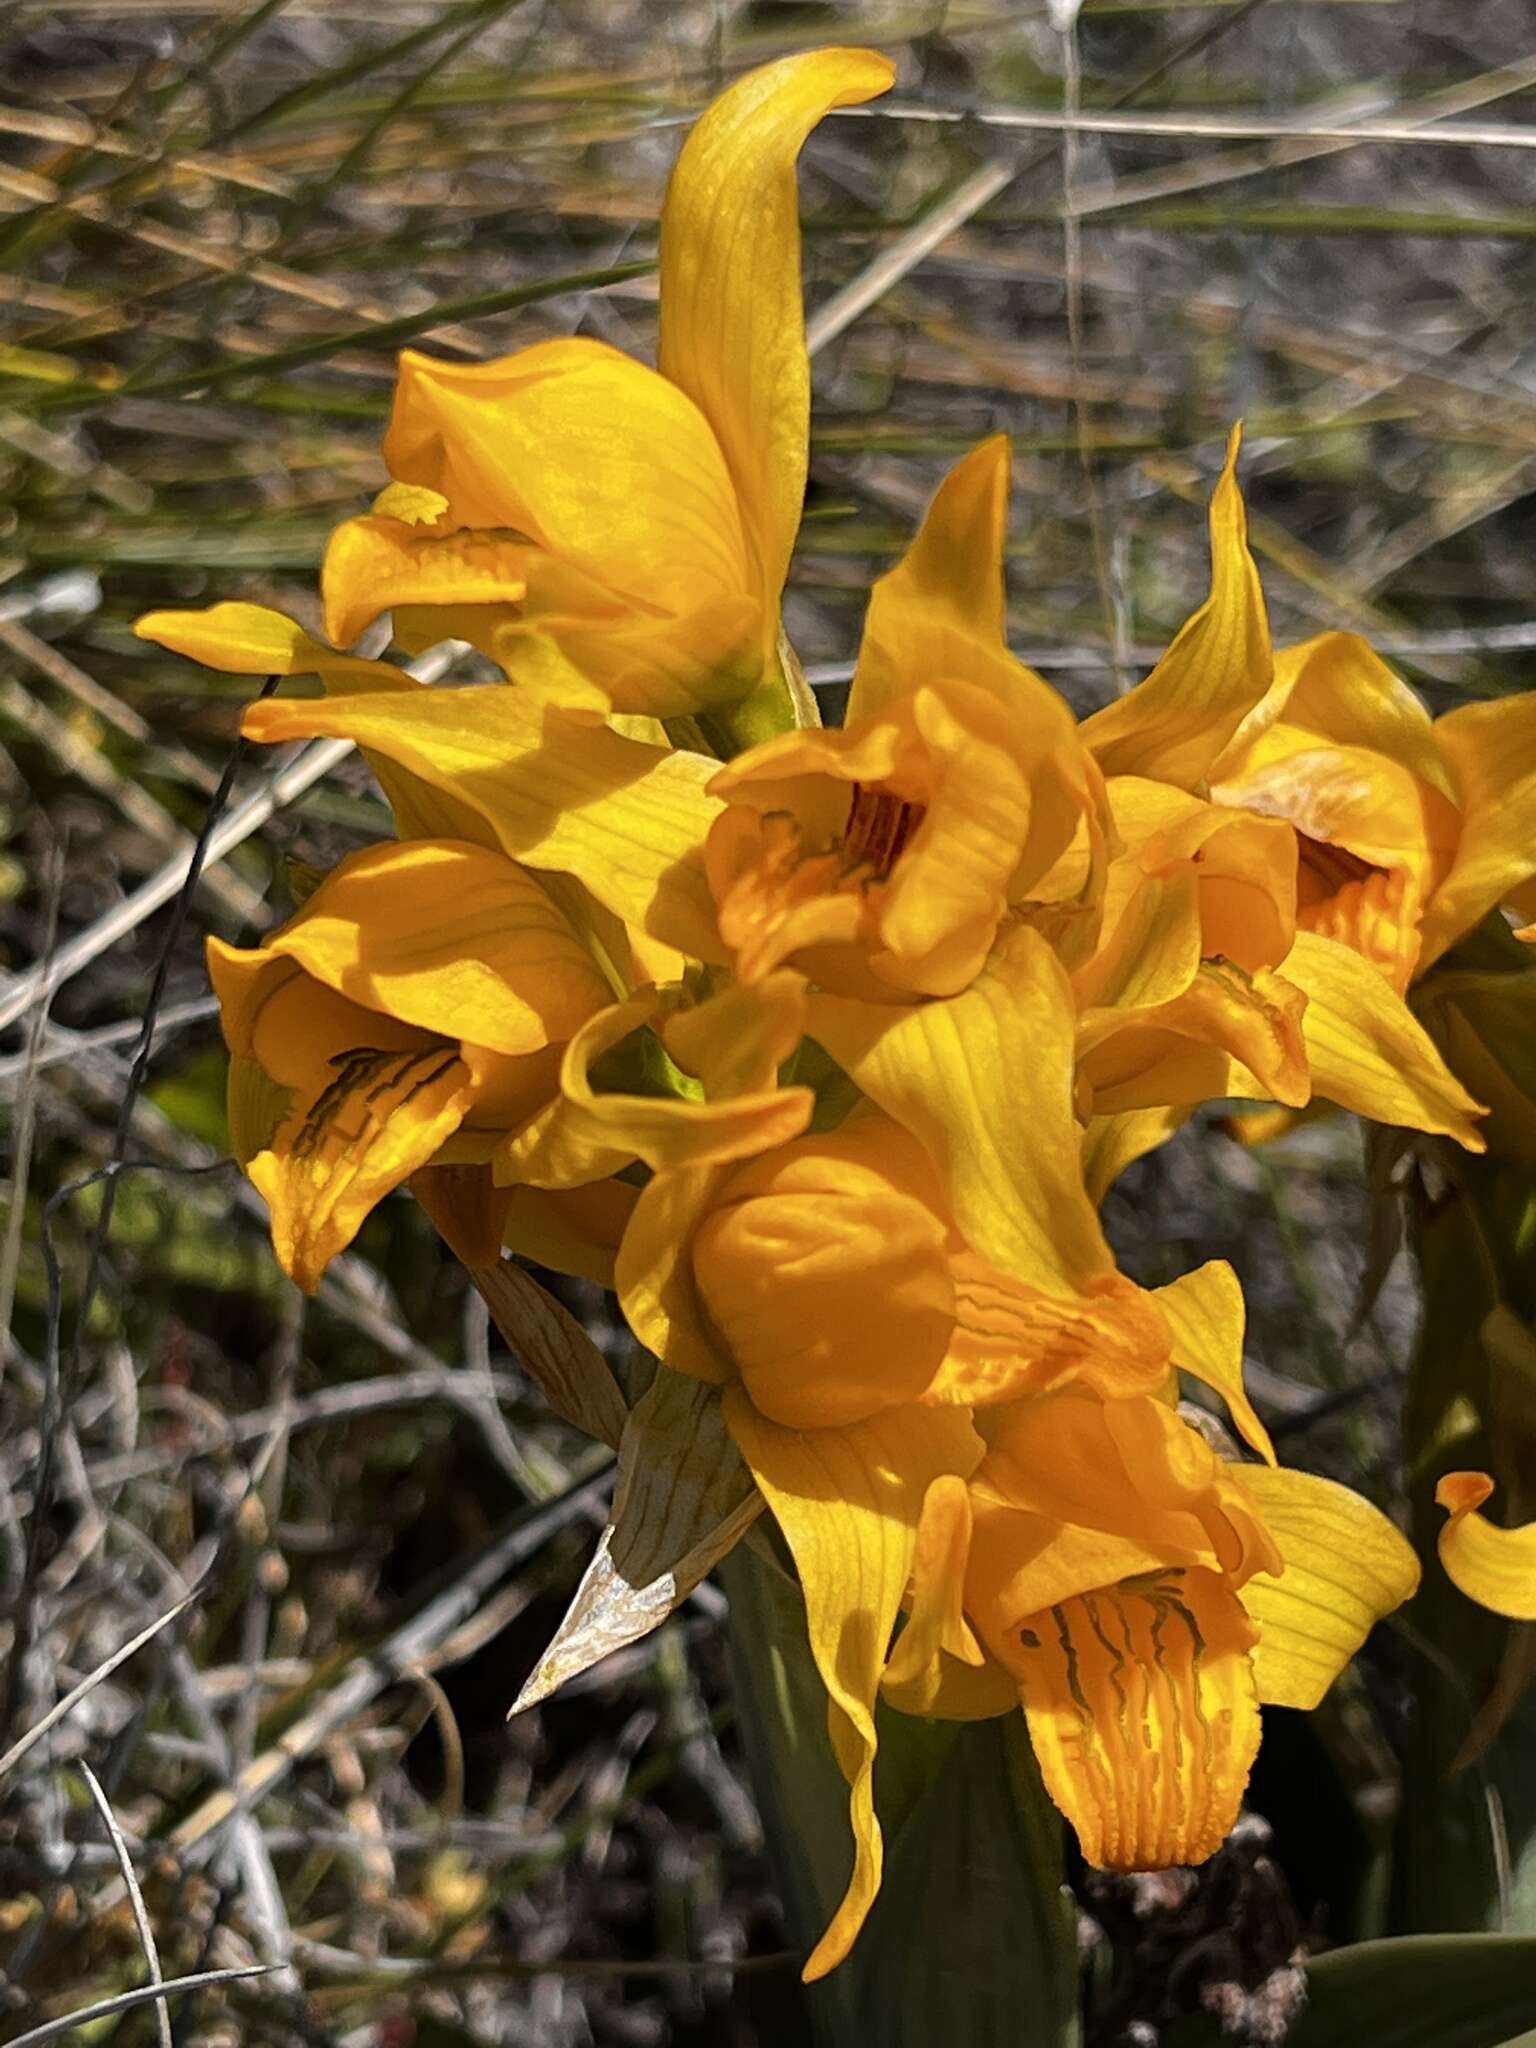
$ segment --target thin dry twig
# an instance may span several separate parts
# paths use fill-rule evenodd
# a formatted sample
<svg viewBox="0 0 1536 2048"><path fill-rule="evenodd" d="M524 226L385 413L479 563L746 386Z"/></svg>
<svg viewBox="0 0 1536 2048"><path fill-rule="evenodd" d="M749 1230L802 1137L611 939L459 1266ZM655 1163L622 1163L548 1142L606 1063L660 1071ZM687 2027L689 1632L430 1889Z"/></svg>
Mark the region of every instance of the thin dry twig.
<svg viewBox="0 0 1536 2048"><path fill-rule="evenodd" d="M0 1758L0 1779L13 1769L38 1742L100 1684L186 1610L197 1596L193 1591L122 1645L65 1695L31 1728L26 1731Z"/></svg>
<svg viewBox="0 0 1536 2048"><path fill-rule="evenodd" d="M149 1986L162 1987L164 1982L154 1933L125 1839L104 1789L88 1765L81 1759L78 1769L96 1806L117 1858L144 1956ZM161 2048L174 2048L168 2005L161 1996L155 2004L155 2017Z"/></svg>
<svg viewBox="0 0 1536 2048"><path fill-rule="evenodd" d="M190 1991L270 1975L275 1966L266 1963L203 1971L126 1991L59 2017L12 2039L9 2048L41 2048L41 2044L154 2001L163 2002Z"/></svg>
<svg viewBox="0 0 1536 2048"><path fill-rule="evenodd" d="M440 1642L474 1612L501 1577L543 1545L553 1533L598 1500L609 1483L612 1457L605 1449L568 1489L549 1503L517 1515L445 1589L385 1639L376 1650L354 1660L329 1692L238 1775L236 1785L203 1801L170 1833L170 1845L181 1852L206 1841L235 1813L271 1791L303 1757L347 1724L388 1685L434 1667Z"/></svg>
<svg viewBox="0 0 1536 2048"><path fill-rule="evenodd" d="M105 915L57 951L52 961L16 978L0 1001L0 1029L13 1023L43 997L50 995L177 895L186 884L192 869L192 852L173 858ZM354 750L349 740L307 742L292 752L282 766L262 786L222 816L208 835L200 869L211 868L307 791ZM408 672L424 683L442 678L460 651L459 643L449 643L406 665Z"/></svg>

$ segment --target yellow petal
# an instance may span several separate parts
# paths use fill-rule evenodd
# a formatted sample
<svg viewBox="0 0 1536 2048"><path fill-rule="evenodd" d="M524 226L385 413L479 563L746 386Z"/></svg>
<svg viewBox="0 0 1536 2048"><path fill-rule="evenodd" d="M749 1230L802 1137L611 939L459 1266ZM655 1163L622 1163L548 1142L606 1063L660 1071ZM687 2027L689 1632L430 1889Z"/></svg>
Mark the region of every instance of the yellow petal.
<svg viewBox="0 0 1536 2048"><path fill-rule="evenodd" d="M418 685L392 664L339 654L319 642L283 614L249 603L225 602L197 611L155 611L135 621L136 635L218 671L257 676L314 674L331 684L409 693Z"/></svg>
<svg viewBox="0 0 1536 2048"><path fill-rule="evenodd" d="M1308 1709L1317 1705L1377 1621L1412 1595L1420 1573L1412 1548L1386 1517L1360 1496L1332 1481L1288 1468L1229 1466L1230 1479L1254 1500L1285 1564L1282 1576L1259 1572L1242 1587L1241 1599L1260 1632L1253 1659L1261 1701Z"/></svg>
<svg viewBox="0 0 1536 2048"><path fill-rule="evenodd" d="M1166 1530L1154 1529L1148 1539L1072 1523L1056 1515L1012 1507L995 1499L987 1482L998 1475L996 1461L989 1457L972 1486L973 1531L965 1594L966 1611L993 1659L1012 1672L1017 1658L1016 1632L1039 1610L1133 1576L1165 1569L1171 1560L1192 1565L1205 1559L1197 1528L1190 1529L1191 1541L1170 1551Z"/></svg>
<svg viewBox="0 0 1536 2048"><path fill-rule="evenodd" d="M1433 731L1453 774L1464 822L1451 871L1432 898L1425 915L1423 961L1426 967L1488 910L1516 893L1536 871L1536 694L1528 690L1492 701L1462 706L1437 720Z"/></svg>
<svg viewBox="0 0 1536 2048"><path fill-rule="evenodd" d="M546 1190L518 1186L503 1190L507 1200L504 1241L509 1249L548 1269L587 1279L606 1289L615 1286L615 1256L637 1201L637 1191L624 1183L606 1180L570 1189Z"/></svg>
<svg viewBox="0 0 1536 2048"><path fill-rule="evenodd" d="M801 513L807 465L809 374L804 335L795 159L810 132L831 108L862 102L888 89L895 72L888 60L872 51L831 48L791 56L748 73L723 93L694 126L672 173L661 221L661 321L658 356L661 373L694 401L712 428L733 481L754 568L752 585L769 616L775 615Z"/></svg>
<svg viewBox="0 0 1536 2048"><path fill-rule="evenodd" d="M1073 974L1073 986L1081 1009L1143 1010L1174 1001L1186 992L1199 971L1202 955L1200 885L1192 869L1163 876L1141 873L1139 861L1112 861L1103 936L1097 949ZM1118 888L1116 870L1135 868L1130 888Z"/></svg>
<svg viewBox="0 0 1536 2048"><path fill-rule="evenodd" d="M422 605L476 608L472 636L518 682L591 717L608 708L667 717L695 712L743 695L763 672L767 628L761 603L749 588L748 560L732 483L710 428L689 399L657 373L599 342L579 338L542 343L491 363L453 364L406 353L385 453L398 474L441 493L456 524L476 531L421 537L379 519L351 522L334 541L326 580L334 631L354 630L369 613L399 601L419 633Z"/></svg>
<svg viewBox="0 0 1536 2048"><path fill-rule="evenodd" d="M393 477L440 491L460 526L508 530L594 579L610 592L652 608L707 591L739 594L747 590L746 561L734 490L713 433L693 401L664 377L594 338L548 340L489 362L455 363L404 351L384 454Z"/></svg>
<svg viewBox="0 0 1536 2048"><path fill-rule="evenodd" d="M370 516L346 521L331 534L322 563L321 582L327 636L338 646L350 645L379 614L399 606L438 607L468 605L512 606L524 598L530 546L497 535L460 531L441 536L421 535L397 518Z"/></svg>
<svg viewBox="0 0 1536 2048"><path fill-rule="evenodd" d="M736 1364L704 1308L696 1283L691 1253L694 1234L726 1172L721 1165L707 1163L677 1167L653 1177L641 1191L616 1258L614 1284L625 1319L639 1341L673 1371L721 1385L736 1376Z"/></svg>
<svg viewBox="0 0 1536 2048"><path fill-rule="evenodd" d="M1070 1386L1005 1409L992 1429L990 1453L972 1485L977 1499L1007 1513L975 1546L979 1598L972 1608L995 1654L1005 1654L994 1637L1036 1609L1150 1567L1218 1564L1235 1571L1255 1562L1275 1563L1249 1502L1228 1496L1225 1468L1202 1437L1159 1399L1144 1395L1108 1401L1084 1386ZM1120 1550L1105 1552L1103 1539L1112 1539Z"/></svg>
<svg viewBox="0 0 1536 2048"><path fill-rule="evenodd" d="M320 1097L295 1106L295 1113L275 1135L271 1147L248 1162L249 1177L270 1206L274 1249L282 1266L305 1292L314 1292L329 1261L346 1248L377 1201L428 1163L474 1102L475 1084L468 1068L453 1049L439 1042L421 1049L387 1052L361 1047L336 1063L336 1077Z"/></svg>
<svg viewBox="0 0 1536 2048"><path fill-rule="evenodd" d="M316 889L297 916L266 944L266 952L295 959L314 977L363 1006L439 1034L515 1056L567 1038L608 1002L608 985L535 878L495 851L453 842L414 841L374 846L347 857Z"/></svg>
<svg viewBox="0 0 1536 2048"><path fill-rule="evenodd" d="M1293 940L1296 915L1296 840L1285 820L1227 808L1140 776L1116 776L1106 785L1111 814L1123 851L1110 868L1106 886L1105 927L1110 928L1138 873L1169 880L1186 875L1197 883L1203 957L1225 957L1249 972L1279 964Z"/></svg>
<svg viewBox="0 0 1536 2048"><path fill-rule="evenodd" d="M1524 1621L1536 1620L1536 1522L1512 1529L1493 1524L1478 1510L1493 1492L1493 1481L1484 1473L1463 1471L1446 1474L1436 1486L1436 1501L1450 1516L1438 1535L1439 1556L1449 1578L1471 1599L1501 1615Z"/></svg>
<svg viewBox="0 0 1536 2048"><path fill-rule="evenodd" d="M1308 641L1274 651L1274 714L1266 724L1281 722L1345 747L1357 748L1397 765L1452 800L1456 793L1438 749L1433 723L1417 695L1360 636L1343 632L1326 632ZM1228 756L1211 768L1212 782L1239 770L1239 760L1259 735L1249 727L1239 731Z"/></svg>
<svg viewBox="0 0 1536 2048"><path fill-rule="evenodd" d="M260 606L226 601L201 611L151 613L136 621L135 633L216 670L248 675L317 675L328 691L408 696L422 691L423 685L391 663L338 654L313 638L286 616ZM399 837L452 838L492 843L476 811L447 788L434 785L363 749L393 811Z"/></svg>
<svg viewBox="0 0 1536 2048"><path fill-rule="evenodd" d="M1448 1068L1430 1038L1376 968L1342 943L1310 932L1299 932L1282 972L1307 997L1302 1029L1314 1093L1375 1121L1451 1136L1471 1151L1484 1151L1485 1141L1475 1126L1485 1109L1468 1094ZM1233 1095L1251 1092L1234 1084Z"/></svg>
<svg viewBox="0 0 1536 2048"><path fill-rule="evenodd" d="M969 1252L960 1251L946 1261L953 1283L953 1337L926 1399L993 1407L1076 1380L1114 1397L1156 1391L1168 1381L1170 1350L1169 1328L1152 1297L1119 1274L1096 1276L1083 1295L1064 1300L1010 1279Z"/></svg>
<svg viewBox="0 0 1536 2048"><path fill-rule="evenodd" d="M909 1133L883 1116L856 1116L839 1132L798 1139L737 1167L719 1188L693 1242L695 1285L759 1412L790 1428L838 1427L915 1400L929 1388L954 1328L955 1297L934 1175Z"/></svg>
<svg viewBox="0 0 1536 2048"><path fill-rule="evenodd" d="M724 1395L727 1422L777 1520L794 1559L804 1593L811 1650L828 1695L828 1727L835 1753L849 1785L855 1861L848 1892L804 1969L806 1982L821 1977L845 1957L880 1887L882 1842L874 1805L875 1702L898 1612L908 1583L924 1496L941 1473L969 1474L981 1454L981 1441L961 1415L898 1407L847 1429L794 1432L758 1415L741 1388L733 1386Z"/></svg>
<svg viewBox="0 0 1536 2048"><path fill-rule="evenodd" d="M1271 1466L1276 1463L1272 1442L1250 1401L1242 1381L1245 1307L1240 1281L1226 1261L1213 1260L1152 1293L1172 1332L1172 1362L1220 1394L1245 1442Z"/></svg>
<svg viewBox="0 0 1536 2048"><path fill-rule="evenodd" d="M562 1099L546 1120L512 1137L503 1156L504 1177L549 1186L570 1185L601 1177L639 1158L658 1173L681 1165L730 1162L790 1141L803 1131L814 1109L814 1094L804 1086L779 1087L777 1072L801 1037L804 1009L803 981L787 971L750 987L731 985L692 1010L677 1010L677 998L646 991L595 1016L570 1040L561 1072ZM692 1079L701 1084L694 1094L629 1092L594 1077L599 1061L636 1033L655 1029L676 1066L666 1080ZM644 1050L653 1057L661 1050L653 1038Z"/></svg>
<svg viewBox="0 0 1536 2048"><path fill-rule="evenodd" d="M1324 741L1282 719L1210 786L1219 804L1260 812L1289 822L1317 846L1303 846L1303 865L1340 847L1368 866L1401 873L1414 885L1415 901L1435 884L1449 862L1458 834L1458 818L1450 800L1397 762L1362 747Z"/></svg>
<svg viewBox="0 0 1536 2048"><path fill-rule="evenodd" d="M603 728L578 723L500 684L437 691L419 687L400 697L356 694L311 700L270 699L247 708L243 730L262 742L327 735L353 739L452 795L484 820L506 852L531 867L572 873L617 916L694 957L724 961L701 851L720 804L703 789L718 764L685 752L647 747Z"/></svg>
<svg viewBox="0 0 1536 2048"><path fill-rule="evenodd" d="M812 997L808 1029L873 1101L912 1131L938 1166L961 1236L998 1270L1050 1294L1077 1293L1095 1276L1113 1270L1113 1262L1078 1169L1078 1129L1073 1108L1075 1008L1067 978L1047 943L1026 925L1009 933L969 990L951 1000L888 1009L835 997Z"/></svg>
<svg viewBox="0 0 1536 2048"><path fill-rule="evenodd" d="M1295 1106L1307 1102L1311 1090L1304 1038L1304 996L1288 977L1260 969L1250 976L1226 961L1205 961L1187 990L1173 1000L1148 1010L1096 1009L1085 1014L1079 1036L1081 1088L1089 1091L1093 1114L1103 1115L1208 1099L1237 1091L1227 1078L1233 1062L1269 1097Z"/></svg>
<svg viewBox="0 0 1536 2048"><path fill-rule="evenodd" d="M902 1713L950 1719L989 1718L1015 1708L1018 1689L1007 1673L986 1656L964 1616L963 1601L972 1519L969 1490L958 1473L934 1479L925 1496L915 1542L907 1618L881 1680L881 1692L887 1703Z"/></svg>
<svg viewBox="0 0 1536 2048"><path fill-rule="evenodd" d="M1085 1183L1091 1200L1098 1205L1122 1172L1137 1159L1166 1142L1188 1118L1192 1103L1162 1105L1110 1115L1090 1116L1082 1131L1081 1160Z"/></svg>
<svg viewBox="0 0 1536 2048"><path fill-rule="evenodd" d="M924 681L951 679L981 680L1004 657L1005 621L1003 558L1007 524L1010 448L1006 435L994 435L957 463L940 485L916 537L896 565L873 585L845 720L848 726Z"/></svg>
<svg viewBox="0 0 1536 2048"><path fill-rule="evenodd" d="M1133 774L1159 779L1190 790L1199 786L1247 713L1267 692L1272 672L1267 620L1258 576L1247 547L1245 513L1235 474L1241 429L1232 429L1226 461L1210 505L1211 585L1207 602L1188 620L1156 666L1136 688L1092 715L1081 729L1106 775Z"/></svg>
<svg viewBox="0 0 1536 2048"><path fill-rule="evenodd" d="M709 712L742 696L762 675L761 616L756 601L740 593L708 598L685 611L615 617L611 601L584 593L565 566L536 556L529 568L527 599L521 613L499 616L489 636L489 652L512 681L589 717L613 710L622 715L667 719Z"/></svg>
<svg viewBox="0 0 1536 2048"><path fill-rule="evenodd" d="M1218 1574L1195 1567L1124 1582L1042 1610L1019 1632L1015 1668L1032 1743L1047 1790L1075 1828L1085 1859L1091 1866L1121 1870L1156 1869L1205 1861L1220 1847L1236 1820L1261 1732L1250 1651L1255 1636L1237 1597Z"/></svg>
<svg viewBox="0 0 1536 2048"><path fill-rule="evenodd" d="M932 764L934 778L926 812L887 883L877 924L888 958L877 958L876 971L894 986L949 996L970 984L990 950L1023 865L1031 860L1035 809L1032 764L1017 746L1008 713L981 692L952 683L947 689L921 687L910 695L911 723ZM1060 841L1028 870L1031 883L1042 865L1062 850Z"/></svg>

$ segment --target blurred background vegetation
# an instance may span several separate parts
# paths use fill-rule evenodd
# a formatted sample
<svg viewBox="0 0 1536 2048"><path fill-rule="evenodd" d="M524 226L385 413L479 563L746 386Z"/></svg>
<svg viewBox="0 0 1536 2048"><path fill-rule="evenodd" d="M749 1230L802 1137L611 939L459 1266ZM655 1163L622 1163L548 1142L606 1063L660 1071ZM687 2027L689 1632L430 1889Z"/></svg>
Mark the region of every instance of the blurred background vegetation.
<svg viewBox="0 0 1536 2048"><path fill-rule="evenodd" d="M175 2039L208 2044L750 2044L804 2033L793 1964L733 1726L719 1592L705 1586L667 1629L509 1726L503 1713L563 1611L603 1514L590 1448L550 1419L415 1207L388 1202L309 1304L275 1270L258 1201L224 1164L223 1061L198 935L260 932L291 908L289 862L326 863L389 826L361 763L232 752L244 681L200 673L132 639L139 611L249 596L311 622L324 536L375 493L397 347L475 358L577 330L650 353L657 207L682 127L744 65L825 40L877 41L902 63L891 100L824 124L801 177L818 393L807 520L787 604L790 635L834 707L870 580L907 537L945 463L998 427L1017 449L1010 587L1015 645L1085 710L1134 678L1205 590L1203 502L1231 420L1246 422L1245 486L1277 639L1340 626L1368 632L1438 707L1536 681L1531 499L1536 489L1536 42L1528 0L1085 0L1082 9L937 0L11 0L0 19L0 1060L9 1128L0 1325L0 1751L191 1588L192 1604L8 1769L0 1789L0 2039L144 1983L146 1960L104 1811L130 1845L167 1977L290 1961L176 2001ZM1255 1154L1204 1124L1127 1177L1108 1211L1128 1266L1150 1282L1225 1255L1248 1287L1252 1382L1285 1455L1403 1506L1402 1396L1420 1318L1416 1288L1357 1132L1338 1119ZM1274 1716L1244 1838L1197 1883L1080 1889L1103 2044L1149 2040L1180 2009L1223 1999L1237 2039L1279 2041L1285 2012L1259 1995L1298 1950L1382 1931L1416 1653L1412 1631L1384 1632L1366 1672L1314 1726ZM1462 1844L1510 1906L1508 1824L1478 1780ZM222 847L181 916L178 879L225 773ZM90 2039L157 2039L144 2005L98 2021ZM602 1300L564 1295L608 1343L621 1341ZM1479 1700L1453 1689L1461 1742Z"/></svg>

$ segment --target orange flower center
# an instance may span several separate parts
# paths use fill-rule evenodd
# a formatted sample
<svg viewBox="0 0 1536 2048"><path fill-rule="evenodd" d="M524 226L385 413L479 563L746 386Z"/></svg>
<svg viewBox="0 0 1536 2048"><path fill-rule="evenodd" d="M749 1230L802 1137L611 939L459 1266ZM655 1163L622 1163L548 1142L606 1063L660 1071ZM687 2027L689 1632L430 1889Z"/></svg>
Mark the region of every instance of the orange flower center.
<svg viewBox="0 0 1536 2048"><path fill-rule="evenodd" d="M1298 927L1343 942L1375 964L1400 994L1406 990L1418 961L1420 946L1418 891L1407 868L1384 869L1337 845L1316 840L1298 831Z"/></svg>
<svg viewBox="0 0 1536 2048"><path fill-rule="evenodd" d="M867 866L875 879L885 879L925 814L925 806L907 801L890 791L860 783L854 785L854 795L843 837L843 855L848 866Z"/></svg>
<svg viewBox="0 0 1536 2048"><path fill-rule="evenodd" d="M1342 847L1312 838L1298 830L1296 834L1299 854L1298 893L1302 906L1307 907L1331 899L1350 883L1363 881L1379 871L1370 863Z"/></svg>
<svg viewBox="0 0 1536 2048"><path fill-rule="evenodd" d="M848 947L870 937L883 885L926 814L926 808L877 785L856 783L842 836L817 850L807 846L799 821L789 812L759 813L744 805L730 805L712 828L706 859L721 935L736 955L737 975L752 982L808 948Z"/></svg>

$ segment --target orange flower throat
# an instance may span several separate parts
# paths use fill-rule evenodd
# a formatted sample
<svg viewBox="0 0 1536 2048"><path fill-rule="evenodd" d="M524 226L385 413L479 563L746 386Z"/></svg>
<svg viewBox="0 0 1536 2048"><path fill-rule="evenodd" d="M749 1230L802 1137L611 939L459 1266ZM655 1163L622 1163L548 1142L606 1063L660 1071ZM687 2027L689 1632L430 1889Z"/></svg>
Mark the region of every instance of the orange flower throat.
<svg viewBox="0 0 1536 2048"><path fill-rule="evenodd" d="M885 879L925 814L925 806L905 801L894 793L857 782L843 838L844 857L848 867L868 866L874 879Z"/></svg>

